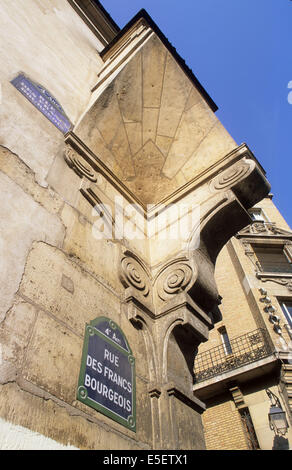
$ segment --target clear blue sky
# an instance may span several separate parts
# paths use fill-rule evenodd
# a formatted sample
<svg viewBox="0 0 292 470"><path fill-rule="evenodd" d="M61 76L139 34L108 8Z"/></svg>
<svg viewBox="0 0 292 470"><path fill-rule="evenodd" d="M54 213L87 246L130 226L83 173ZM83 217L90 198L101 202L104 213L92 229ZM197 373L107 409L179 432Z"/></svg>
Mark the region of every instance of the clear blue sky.
<svg viewBox="0 0 292 470"><path fill-rule="evenodd" d="M267 172L267 177L272 186L273 200L288 223L292 228L292 206L291 202L292 178L292 92L289 105L288 96L292 89L292 0L104 0L100 1L121 29L142 7L146 10L192 70L219 108L216 115L239 145L245 141Z"/></svg>

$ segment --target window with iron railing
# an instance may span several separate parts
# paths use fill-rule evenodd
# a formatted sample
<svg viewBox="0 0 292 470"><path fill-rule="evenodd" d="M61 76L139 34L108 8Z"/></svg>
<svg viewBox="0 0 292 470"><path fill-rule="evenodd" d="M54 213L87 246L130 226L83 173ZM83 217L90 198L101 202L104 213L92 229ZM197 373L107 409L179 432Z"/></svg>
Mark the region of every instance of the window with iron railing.
<svg viewBox="0 0 292 470"><path fill-rule="evenodd" d="M223 344L198 354L195 359L194 366L195 382L197 383L206 380L223 373L236 369L240 367L260 360L270 355L274 350L269 340L268 334L265 329L258 329L229 340L230 346L231 354L227 355L225 345Z"/></svg>

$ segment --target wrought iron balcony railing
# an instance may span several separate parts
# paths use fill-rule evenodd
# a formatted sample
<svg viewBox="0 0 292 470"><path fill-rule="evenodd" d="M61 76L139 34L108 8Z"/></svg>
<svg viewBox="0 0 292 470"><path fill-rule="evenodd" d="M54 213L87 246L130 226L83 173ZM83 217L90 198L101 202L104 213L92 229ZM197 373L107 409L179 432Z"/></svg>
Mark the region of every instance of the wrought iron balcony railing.
<svg viewBox="0 0 292 470"><path fill-rule="evenodd" d="M201 353L196 356L194 366L195 379L196 383L204 381L213 377L254 362L264 358L272 354L274 350L268 338L267 330L263 329L258 329L230 340L231 354L226 354L226 348L222 345L213 348L207 351Z"/></svg>

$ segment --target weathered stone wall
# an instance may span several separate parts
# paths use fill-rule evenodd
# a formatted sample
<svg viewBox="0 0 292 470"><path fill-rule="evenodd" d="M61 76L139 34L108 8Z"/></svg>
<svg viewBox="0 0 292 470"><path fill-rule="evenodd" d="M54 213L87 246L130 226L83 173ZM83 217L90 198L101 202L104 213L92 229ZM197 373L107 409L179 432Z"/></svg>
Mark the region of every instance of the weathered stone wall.
<svg viewBox="0 0 292 470"><path fill-rule="evenodd" d="M124 290L119 277L118 267L120 263L121 248L127 241L98 240L94 235L95 212L76 187L74 175L71 182L71 190L76 192L74 205L69 204L51 188L43 188L35 180L33 172L16 155L1 146L1 177L3 181L3 191L10 192L4 209L8 212L3 219L2 237L4 250L2 271L3 305L0 333L1 343L1 418L14 425L26 427L35 433L39 433L62 444L85 449L145 449L153 447L153 411L151 407L149 391L151 363L156 360L149 355L152 349L146 348L145 335L130 323L123 308ZM137 414L137 434L129 431L76 400L76 395L81 359L85 324L104 314L119 325L126 335L136 360ZM173 395L171 409L160 409L160 414L173 412L171 419L177 431L170 440L166 426L163 446L183 448L204 448L200 413L191 411L188 405ZM183 368L184 357L174 341L173 349L170 342L168 360L170 365L169 378L174 378L184 386L190 381L190 372L187 367ZM141 243L142 250L137 245L136 251L145 255L145 247ZM189 441L185 441L185 427L193 429L187 432ZM44 441L43 446L49 445L50 441Z"/></svg>
<svg viewBox="0 0 292 470"><path fill-rule="evenodd" d="M54 0L47 2L28 0L23 4L15 0L2 0L0 7L1 24L0 33L1 48L0 57L1 68L0 73L1 95L0 118L1 122L0 143L17 154L33 171L41 185L46 185L45 178L63 140L62 134L11 85L10 81L23 71L32 80L39 83L48 90L59 102L74 125L90 98L90 87L93 86L102 63L98 53L103 47L66 0Z"/></svg>
<svg viewBox="0 0 292 470"><path fill-rule="evenodd" d="M114 248L107 250L108 241L95 241L87 225L92 226L80 212L68 205L51 189L44 189L35 182L31 170L16 156L3 147L1 153L3 190L8 194L5 217L3 221L2 238L4 250L2 269L3 302L0 332L1 336L1 417L9 422L23 426L59 442L81 448L146 448L152 446L151 413L147 391L148 373L147 357L143 339L140 334L121 314L121 284L113 267L115 260L109 261L109 254L114 257ZM77 401L76 396L85 324L94 318L105 314L121 326L134 350L137 366L137 394L140 405L137 410L137 434L122 430L120 426ZM90 254L95 255L100 263L94 263L95 271L87 258ZM83 241L86 237L94 246L88 247ZM78 254L71 249L71 245L79 247Z"/></svg>

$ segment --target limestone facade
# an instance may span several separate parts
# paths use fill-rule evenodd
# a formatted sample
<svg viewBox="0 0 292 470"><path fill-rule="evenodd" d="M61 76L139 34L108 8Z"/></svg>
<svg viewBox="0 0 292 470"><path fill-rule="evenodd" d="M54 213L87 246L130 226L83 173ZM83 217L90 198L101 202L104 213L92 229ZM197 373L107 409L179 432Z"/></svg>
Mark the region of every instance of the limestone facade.
<svg viewBox="0 0 292 470"><path fill-rule="evenodd" d="M251 220L249 210L261 201L273 214L277 213L267 196L270 189L263 169L246 144L237 145L215 115L216 105L146 12L141 10L121 32L97 1L27 0L21 8L13 0L2 0L0 8L1 66L0 147L1 216L0 395L0 448L12 448L6 437L25 429L23 441L16 444L19 448L133 449L202 449L215 447L208 421L214 410L204 402L209 399L196 385L194 389L196 354L216 345L218 328L236 323L234 334L247 332L268 325L259 307L258 289L264 282L271 296L278 287L287 295L287 277L257 280L247 245L251 235L245 231ZM124 333L132 349L136 367L136 433L85 404L77 398L85 325L103 315L113 321ZM73 124L65 135L10 82L21 73L44 91L51 102ZM239 299L242 310L238 322L231 304ZM235 285L231 296L226 274L226 265ZM285 232L274 236L289 241L289 229L279 222ZM240 261L234 262L235 255L241 251ZM241 237L229 239L242 231Z"/></svg>
<svg viewBox="0 0 292 470"><path fill-rule="evenodd" d="M210 333L208 342L200 345L195 361L196 376L194 388L195 394L206 403L207 409L203 416L207 449L246 449L257 448L265 450L291 448L291 357L292 349L291 320L284 307L291 304L291 280L290 255L292 231L275 206L271 194L253 207L252 211L256 216L256 220L230 240L222 250L217 260L215 276L219 291L223 298L220 307L222 319ZM269 428L268 414L272 405L266 390L271 390L279 399L282 408L285 412L289 427L285 436L277 435ZM256 246L265 247L272 257L275 247L281 247L287 261L287 266L275 263L266 273L256 254ZM225 349L222 331L227 332L230 344L230 350ZM208 354L208 366L202 364L203 355ZM252 423L248 431L243 414L248 415L248 423Z"/></svg>

